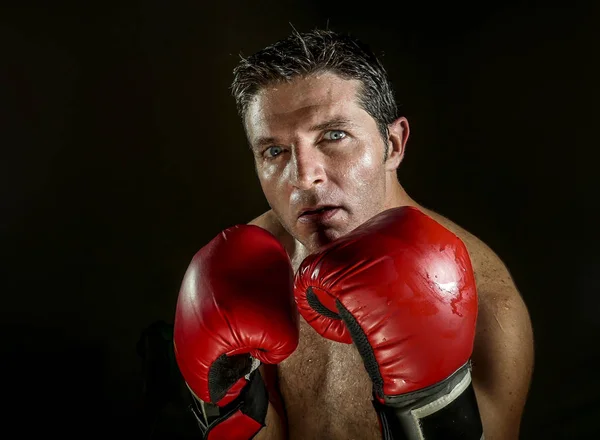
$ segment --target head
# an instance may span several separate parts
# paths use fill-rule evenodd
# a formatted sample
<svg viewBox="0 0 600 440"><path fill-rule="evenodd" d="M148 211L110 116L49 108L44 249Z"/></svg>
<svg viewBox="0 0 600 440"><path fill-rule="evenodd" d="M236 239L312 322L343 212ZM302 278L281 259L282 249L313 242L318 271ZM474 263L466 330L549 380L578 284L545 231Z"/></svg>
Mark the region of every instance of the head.
<svg viewBox="0 0 600 440"><path fill-rule="evenodd" d="M402 159L409 132L408 122L398 114L392 88L382 65L368 47L355 39L329 31L316 30L303 34L295 33L243 60L235 69L232 89L254 158L257 174L267 201L283 225L295 238L312 251L347 233L381 211L396 205L400 188L396 171Z"/></svg>

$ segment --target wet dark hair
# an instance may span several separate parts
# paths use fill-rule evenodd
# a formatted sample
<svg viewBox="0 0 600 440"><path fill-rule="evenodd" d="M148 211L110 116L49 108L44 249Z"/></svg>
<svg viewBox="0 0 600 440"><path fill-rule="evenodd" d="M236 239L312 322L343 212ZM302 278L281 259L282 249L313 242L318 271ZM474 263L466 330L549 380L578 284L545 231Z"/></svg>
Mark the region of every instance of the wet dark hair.
<svg viewBox="0 0 600 440"><path fill-rule="evenodd" d="M293 32L290 36L273 44L242 60L234 70L234 77L231 89L240 116L244 121L249 103L263 87L280 82L289 81L298 76L306 76L317 73L332 72L345 79L354 79L360 81L362 85L358 92L358 102L365 111L373 117L384 140L388 138L388 126L399 116L393 90L384 67L368 46L355 38L328 30L317 30L304 33Z"/></svg>

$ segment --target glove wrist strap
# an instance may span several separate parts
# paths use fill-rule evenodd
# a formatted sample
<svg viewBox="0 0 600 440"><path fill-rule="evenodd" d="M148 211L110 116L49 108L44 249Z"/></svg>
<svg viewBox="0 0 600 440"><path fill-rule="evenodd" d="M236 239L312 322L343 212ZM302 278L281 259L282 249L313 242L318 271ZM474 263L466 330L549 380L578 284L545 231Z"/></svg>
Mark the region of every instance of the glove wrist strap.
<svg viewBox="0 0 600 440"><path fill-rule="evenodd" d="M484 440L483 429L471 378L470 363L467 363L447 379L439 384L409 394L398 396L385 396L383 403L376 397L372 400L379 419L383 440Z"/></svg>
<svg viewBox="0 0 600 440"><path fill-rule="evenodd" d="M192 395L193 402L190 408L199 426L203 440L219 440L223 439L240 440L250 440L264 427L269 402L266 388L260 373L256 370L250 374L248 382L238 397L224 407L205 402Z"/></svg>

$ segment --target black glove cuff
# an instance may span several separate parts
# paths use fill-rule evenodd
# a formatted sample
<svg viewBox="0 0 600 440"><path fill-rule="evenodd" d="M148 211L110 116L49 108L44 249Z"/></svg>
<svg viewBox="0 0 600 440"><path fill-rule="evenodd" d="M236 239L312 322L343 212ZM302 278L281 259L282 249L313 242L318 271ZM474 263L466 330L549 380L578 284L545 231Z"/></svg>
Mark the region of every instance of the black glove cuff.
<svg viewBox="0 0 600 440"><path fill-rule="evenodd" d="M376 397L372 400L380 421L383 440L480 440L484 438L482 425L475 395L471 379L470 364L467 363L442 383L406 395L385 397L385 404L380 403Z"/></svg>
<svg viewBox="0 0 600 440"><path fill-rule="evenodd" d="M197 421L204 439L208 438L210 431L216 426L227 421L232 415L238 411L257 422L262 426L264 426L269 403L267 390L263 380L257 369L250 374L248 383L242 390L239 396L227 405L222 407L197 399L193 393L191 393L193 401L189 408Z"/></svg>

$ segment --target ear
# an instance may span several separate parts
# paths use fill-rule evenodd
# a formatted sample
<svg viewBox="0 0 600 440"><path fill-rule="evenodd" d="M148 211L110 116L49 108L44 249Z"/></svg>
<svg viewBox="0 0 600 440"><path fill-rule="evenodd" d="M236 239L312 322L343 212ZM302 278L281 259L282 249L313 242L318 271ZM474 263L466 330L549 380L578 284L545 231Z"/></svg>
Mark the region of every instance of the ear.
<svg viewBox="0 0 600 440"><path fill-rule="evenodd" d="M398 168L404 156L405 147L409 137L410 129L408 121L405 117L401 117L392 122L388 127L389 132L388 143L388 156L385 164L386 170L393 171Z"/></svg>

